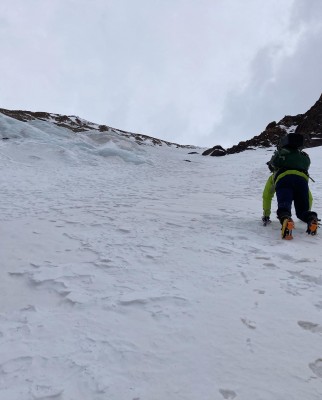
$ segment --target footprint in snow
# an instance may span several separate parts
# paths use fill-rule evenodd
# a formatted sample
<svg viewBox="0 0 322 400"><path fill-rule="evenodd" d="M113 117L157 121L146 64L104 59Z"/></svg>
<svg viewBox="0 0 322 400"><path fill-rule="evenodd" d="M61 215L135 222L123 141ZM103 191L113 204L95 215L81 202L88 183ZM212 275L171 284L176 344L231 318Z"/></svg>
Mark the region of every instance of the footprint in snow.
<svg viewBox="0 0 322 400"><path fill-rule="evenodd" d="M225 400L226 399L234 399L237 395L233 390L221 389L219 391Z"/></svg>
<svg viewBox="0 0 322 400"><path fill-rule="evenodd" d="M309 364L309 367L315 375L321 378L322 378L322 359L318 359L313 362Z"/></svg>
<svg viewBox="0 0 322 400"><path fill-rule="evenodd" d="M256 325L254 321L251 321L245 318L241 318L242 323L248 328L253 330L256 329Z"/></svg>
<svg viewBox="0 0 322 400"><path fill-rule="evenodd" d="M305 330L311 331L313 333L322 333L322 326L318 324L306 321L298 321L298 325Z"/></svg>

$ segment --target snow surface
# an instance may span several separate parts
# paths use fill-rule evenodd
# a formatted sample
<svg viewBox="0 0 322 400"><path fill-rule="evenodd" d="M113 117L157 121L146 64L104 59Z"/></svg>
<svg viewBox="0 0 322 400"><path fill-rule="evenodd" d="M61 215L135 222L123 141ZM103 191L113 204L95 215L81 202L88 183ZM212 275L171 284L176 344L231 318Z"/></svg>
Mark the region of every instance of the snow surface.
<svg viewBox="0 0 322 400"><path fill-rule="evenodd" d="M271 156L272 150L256 150L219 158L187 154L188 150L163 147L140 146L116 135L93 132L77 134L44 122L25 123L0 115L0 135L9 139L0 141L1 186L0 225L1 242L0 247L0 400L223 400L322 400L322 307L321 236L309 237L305 234L305 224L297 220L293 241L280 240L280 226L274 214L271 226L261 227L261 193L269 172L265 163ZM314 209L322 215L322 147L307 150L312 158L311 176L316 180L310 186L315 198Z"/></svg>

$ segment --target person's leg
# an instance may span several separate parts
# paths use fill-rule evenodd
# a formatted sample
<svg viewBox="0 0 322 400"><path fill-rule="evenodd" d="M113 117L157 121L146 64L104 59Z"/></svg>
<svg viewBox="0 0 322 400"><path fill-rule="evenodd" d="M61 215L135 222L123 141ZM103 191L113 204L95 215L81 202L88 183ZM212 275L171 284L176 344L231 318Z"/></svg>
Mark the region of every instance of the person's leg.
<svg viewBox="0 0 322 400"><path fill-rule="evenodd" d="M313 216L317 217L317 214L311 211L310 212L309 197L309 192L308 183L305 178L294 175L294 205L297 217L302 221L307 222Z"/></svg>
<svg viewBox="0 0 322 400"><path fill-rule="evenodd" d="M311 235L316 235L318 227L318 217L316 212L310 210L309 199L309 193L308 182L304 178L300 177L296 177L296 183L294 186L294 204L296 212L297 217L303 221L307 223L307 233Z"/></svg>
<svg viewBox="0 0 322 400"><path fill-rule="evenodd" d="M278 181L276 185L276 194L278 206L277 212L277 216L282 225L285 218L291 218L291 210L293 199L293 188L291 176L285 176Z"/></svg>

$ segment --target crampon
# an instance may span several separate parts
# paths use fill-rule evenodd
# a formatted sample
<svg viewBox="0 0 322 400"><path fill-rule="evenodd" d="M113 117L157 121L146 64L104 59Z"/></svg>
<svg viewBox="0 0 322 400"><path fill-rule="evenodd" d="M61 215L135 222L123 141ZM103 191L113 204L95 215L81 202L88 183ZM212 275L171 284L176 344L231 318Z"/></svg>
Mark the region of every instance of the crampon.
<svg viewBox="0 0 322 400"><path fill-rule="evenodd" d="M312 220L308 222L307 230L306 232L310 235L316 235L318 230L319 222L320 221L316 218L313 218Z"/></svg>
<svg viewBox="0 0 322 400"><path fill-rule="evenodd" d="M294 226L295 228L294 222L291 218L287 218L285 219L284 220L282 224L281 233L282 240L283 239L288 240L292 240L293 238L292 231L293 233Z"/></svg>

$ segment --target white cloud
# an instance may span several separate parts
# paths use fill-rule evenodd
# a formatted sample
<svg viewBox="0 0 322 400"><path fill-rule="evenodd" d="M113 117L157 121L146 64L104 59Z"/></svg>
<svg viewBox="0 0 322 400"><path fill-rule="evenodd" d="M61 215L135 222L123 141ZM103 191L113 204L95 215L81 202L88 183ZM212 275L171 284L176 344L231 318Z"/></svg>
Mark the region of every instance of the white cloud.
<svg viewBox="0 0 322 400"><path fill-rule="evenodd" d="M0 3L1 62L0 67L0 107L15 109L20 108L78 115L89 120L182 143L197 144L206 146L228 142L233 144L264 129L266 123L293 109L291 102L303 111L302 105L315 100L318 85L313 88L317 72L312 65L297 57L309 39L319 41L319 35L307 21L318 21L315 13L301 10L305 2L292 0L259 2L255 0L196 1L178 0L121 0L115 1L29 0L12 0L9 4ZM306 97L300 99L292 95L293 88L298 84L298 69L310 71L309 83L301 85L302 91L307 91ZM290 75L284 68L284 60L292 62ZM244 120L245 108L249 116Z"/></svg>
<svg viewBox="0 0 322 400"><path fill-rule="evenodd" d="M214 138L213 144L221 144L225 146L230 146L240 140L248 139L264 130L267 124L274 120L279 120L286 115L294 115L306 112L320 97L322 90L322 76L320 72L322 63L322 23L320 18L322 14L322 3L317 1L311 1L311 7L307 7L307 3L302 0L298 0L294 2L290 20L290 25L283 43L272 44L262 48L258 51L252 63L250 79L245 87L240 90L233 90L227 98L221 121L215 124L211 137Z"/></svg>

